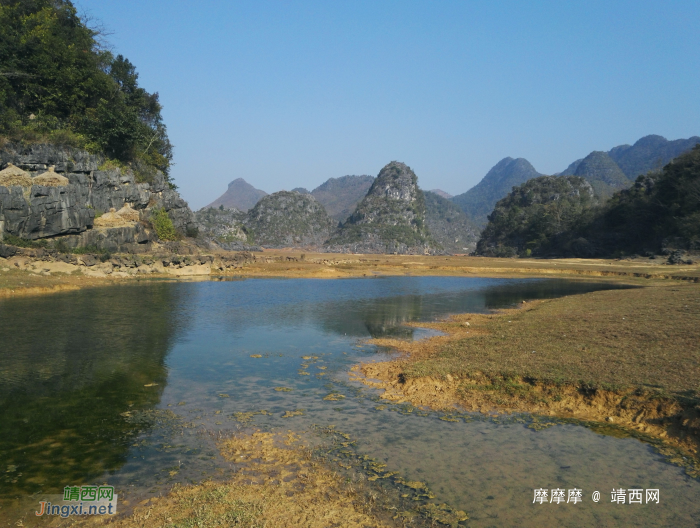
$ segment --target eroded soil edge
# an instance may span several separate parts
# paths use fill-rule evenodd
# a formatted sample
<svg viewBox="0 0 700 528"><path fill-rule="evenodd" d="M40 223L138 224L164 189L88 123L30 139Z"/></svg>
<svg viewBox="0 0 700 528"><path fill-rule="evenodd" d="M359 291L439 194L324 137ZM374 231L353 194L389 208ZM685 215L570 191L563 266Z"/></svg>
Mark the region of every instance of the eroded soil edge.
<svg viewBox="0 0 700 528"><path fill-rule="evenodd" d="M678 288L659 285L644 289L601 292L523 304L522 308L505 310L489 315L467 314L455 315L445 322L413 324L441 331L444 335L411 342L393 339L372 339L369 343L403 352L399 358L386 362L367 363L353 367L352 377L369 386L384 390L381 397L386 400L439 410L461 409L486 413L510 413L521 412L580 421L598 431L619 436L631 435L652 443L674 463L684 466L691 476L700 477L700 401L698 397L699 365L697 318L700 311L700 290L693 286Z"/></svg>

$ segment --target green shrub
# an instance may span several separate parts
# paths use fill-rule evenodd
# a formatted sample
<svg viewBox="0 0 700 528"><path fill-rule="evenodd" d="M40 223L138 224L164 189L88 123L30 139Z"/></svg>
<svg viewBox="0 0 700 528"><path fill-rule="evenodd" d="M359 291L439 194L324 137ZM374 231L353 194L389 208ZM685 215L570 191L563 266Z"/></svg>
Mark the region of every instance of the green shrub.
<svg viewBox="0 0 700 528"><path fill-rule="evenodd" d="M97 169L101 171L106 171L118 169L124 171L129 167L126 164L118 160L107 158Z"/></svg>
<svg viewBox="0 0 700 528"><path fill-rule="evenodd" d="M17 247L37 249L38 248L45 248L49 245L46 240L39 240L35 241L33 240L25 239L9 234L4 235L3 243L9 245Z"/></svg>
<svg viewBox="0 0 700 528"><path fill-rule="evenodd" d="M110 158L129 165L136 171L137 166L148 167L151 172L162 171L167 182L172 156L172 148L162 116L158 93L150 93L140 86L135 66L121 55L115 55L102 46L100 30L90 27L88 20L81 19L76 8L70 0L7 0L0 3L0 73L0 136L15 143L46 142L103 153Z"/></svg>
<svg viewBox="0 0 700 528"><path fill-rule="evenodd" d="M153 209L151 216L151 222L159 239L165 241L173 241L180 238L166 210L162 208Z"/></svg>

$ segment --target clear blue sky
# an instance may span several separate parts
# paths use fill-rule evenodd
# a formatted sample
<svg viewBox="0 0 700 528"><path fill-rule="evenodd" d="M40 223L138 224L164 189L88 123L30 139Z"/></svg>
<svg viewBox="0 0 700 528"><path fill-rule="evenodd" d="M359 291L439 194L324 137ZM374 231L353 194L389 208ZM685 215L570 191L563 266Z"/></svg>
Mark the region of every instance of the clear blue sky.
<svg viewBox="0 0 700 528"><path fill-rule="evenodd" d="M423 189L440 188L456 195L475 185L495 163L506 156L527 158L541 173L556 173L593 150L606 150L653 133L676 139L700 134L700 4L697 0L651 1L382 1L306 1L76 0L78 8L100 20L112 34L108 38L115 53L122 53L136 65L143 88L160 93L164 116L175 151L173 175L183 195L196 210L222 194L230 181L239 177L268 192L302 186L311 190L327 179L348 174L377 174L386 163L399 159L413 168Z"/></svg>

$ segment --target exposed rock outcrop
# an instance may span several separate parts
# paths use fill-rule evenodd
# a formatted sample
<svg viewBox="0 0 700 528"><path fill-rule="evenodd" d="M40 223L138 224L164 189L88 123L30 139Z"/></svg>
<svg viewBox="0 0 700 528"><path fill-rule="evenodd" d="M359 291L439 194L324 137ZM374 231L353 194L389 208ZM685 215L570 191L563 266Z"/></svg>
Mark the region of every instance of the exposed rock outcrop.
<svg viewBox="0 0 700 528"><path fill-rule="evenodd" d="M6 181L7 185L0 185L0 232L31 240L66 235L65 243L72 247L90 245L113 251L134 251L138 245L145 245L157 238L147 226L151 211L155 208L165 208L177 230L184 235L196 228L194 215L180 195L166 184L162 174L156 174L152 183L136 183L133 172L116 169L100 171L98 167L103 158L83 151L46 145L34 145L22 148L8 144L0 153L3 166L11 163L30 174L44 173L32 179L30 188L20 182ZM95 226L94 218L113 209L120 212L120 226Z"/></svg>
<svg viewBox="0 0 700 528"><path fill-rule="evenodd" d="M429 235L426 225L425 198L418 186L416 174L406 165L395 161L385 166L374 181L367 194L350 217L342 226L337 234L328 241L325 250L335 252L423 254L435 252L435 244Z"/></svg>
<svg viewBox="0 0 700 528"><path fill-rule="evenodd" d="M222 247L229 244L245 244L248 240L248 236L245 225L247 214L234 208L225 208L222 206L216 208L208 207L201 209L195 213L195 216L200 234L212 240Z"/></svg>
<svg viewBox="0 0 700 528"><path fill-rule="evenodd" d="M280 191L267 196L260 200L248 213L245 219L245 226L251 240L265 247L314 247L319 246L327 240L335 226L335 222L329 217L322 205L317 202L310 194L301 194L297 192Z"/></svg>
<svg viewBox="0 0 700 528"><path fill-rule="evenodd" d="M3 167L10 163L22 168L36 175L47 171L50 166L54 166L57 173L88 173L98 170L98 167L104 163L105 159L102 155L91 154L82 150L48 144L40 144L20 145L11 143L5 145L0 152L0 163Z"/></svg>

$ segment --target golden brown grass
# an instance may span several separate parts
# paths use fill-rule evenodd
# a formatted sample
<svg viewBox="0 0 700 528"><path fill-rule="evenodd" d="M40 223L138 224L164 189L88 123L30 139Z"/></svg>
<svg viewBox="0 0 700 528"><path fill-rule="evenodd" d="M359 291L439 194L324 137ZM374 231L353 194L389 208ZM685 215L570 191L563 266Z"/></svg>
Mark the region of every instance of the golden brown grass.
<svg viewBox="0 0 700 528"><path fill-rule="evenodd" d="M230 481L223 483L210 481L196 486L177 487L166 497L151 499L137 508L129 517L111 520L109 525L118 528L149 528L153 527L194 528L240 527L245 528L271 527L290 528L304 527L315 528L334 526L353 528L386 526L373 513L371 503L365 501L363 495L343 481L343 478L312 458L311 451L299 445L299 437L290 432L286 436L257 432L249 435L241 434L223 441L219 448L226 459L240 465L240 469ZM88 519L75 525L88 525L103 524L103 519Z"/></svg>
<svg viewBox="0 0 700 528"><path fill-rule="evenodd" d="M700 285L688 283L655 283L645 288L597 292L526 304L522 308L489 315L459 315L446 322L426 325L444 331L447 335L413 343L389 340L374 340L376 344L394 347L408 355L392 362L366 364L361 368L366 377L380 380L369 384L386 389L385 398L438 408L448 407L457 403L469 409L487 412L494 410L524 411L614 423L653 436L697 454L700 441Z"/></svg>
<svg viewBox="0 0 700 528"><path fill-rule="evenodd" d="M664 265L662 259L609 260L593 259L555 259L547 260L525 259L502 259L456 256L358 255L303 253L298 250L267 250L255 255L255 259L225 273L214 270L212 276L230 275L246 277L333 278L385 276L393 275L511 277L610 277L622 279L646 278L657 279L668 278L700 282L700 264L677 266ZM111 276L87 278L79 272L69 274L38 274L14 268L11 260L0 259L0 297L28 294L32 295L91 286L111 284L115 280L140 280L143 276L117 277ZM172 281L173 275L149 274L150 279L167 278ZM203 280L210 275L202 275Z"/></svg>
<svg viewBox="0 0 700 528"><path fill-rule="evenodd" d="M107 280L88 277L78 274L57 273L49 275L43 275L5 266L0 262L0 298L7 297L48 294L63 291L75 290L86 287L102 285L112 283L114 279Z"/></svg>
<svg viewBox="0 0 700 528"><path fill-rule="evenodd" d="M234 274L246 276L323 277L327 278L381 275L446 275L527 277L532 276L593 276L657 278L687 278L700 280L700 264L677 266L666 266L663 259L606 260L600 259L505 259L459 256L375 255L365 255L318 253L304 253L298 250L266 250L262 253L256 253L257 261L235 270Z"/></svg>

